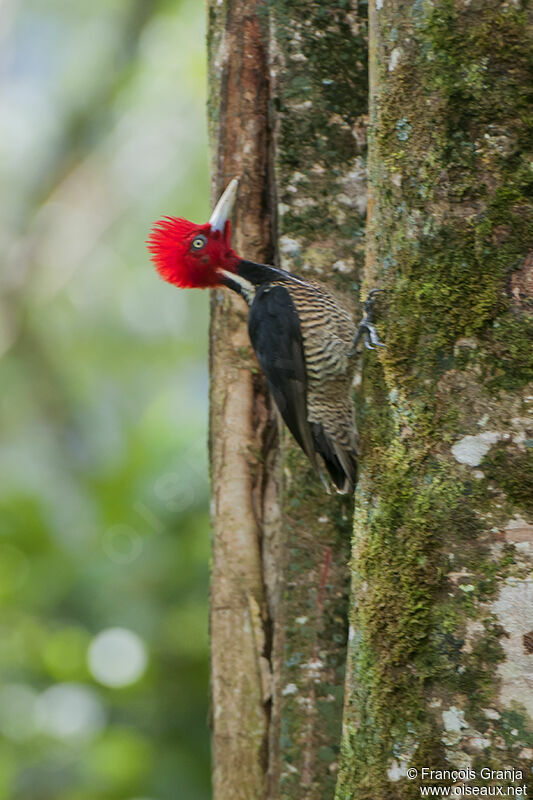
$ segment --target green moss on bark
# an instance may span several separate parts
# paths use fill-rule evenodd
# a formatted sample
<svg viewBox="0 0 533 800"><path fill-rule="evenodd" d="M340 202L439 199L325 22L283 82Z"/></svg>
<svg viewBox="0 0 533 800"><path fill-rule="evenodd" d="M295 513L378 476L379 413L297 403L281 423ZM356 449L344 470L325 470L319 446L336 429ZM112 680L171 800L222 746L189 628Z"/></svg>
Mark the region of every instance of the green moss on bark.
<svg viewBox="0 0 533 800"><path fill-rule="evenodd" d="M366 41L366 3L349 0L337 0L333 3L278 0L269 0L268 4L273 22L275 41L273 65L274 75L273 105L275 124L277 186L281 262L292 271L307 271L334 281L345 292L353 292L353 282L363 265L366 191L366 120L368 87ZM292 240L292 246L285 246L288 239Z"/></svg>
<svg viewBox="0 0 533 800"><path fill-rule="evenodd" d="M487 477L492 480L505 494L509 502L526 516L533 517L533 447L529 446L522 450L501 444L492 449L484 464L484 471Z"/></svg>

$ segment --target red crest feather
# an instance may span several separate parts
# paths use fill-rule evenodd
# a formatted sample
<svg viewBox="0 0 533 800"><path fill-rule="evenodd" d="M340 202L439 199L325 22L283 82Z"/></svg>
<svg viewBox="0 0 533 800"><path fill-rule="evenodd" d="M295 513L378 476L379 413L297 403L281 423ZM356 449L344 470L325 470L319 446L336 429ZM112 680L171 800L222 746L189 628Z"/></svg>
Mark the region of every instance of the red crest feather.
<svg viewBox="0 0 533 800"><path fill-rule="evenodd" d="M147 241L147 246L157 270L163 279L181 286L188 284L179 279L185 277L183 271L179 269L180 263L187 249L186 240L190 234L199 227L186 219L166 216L154 224Z"/></svg>

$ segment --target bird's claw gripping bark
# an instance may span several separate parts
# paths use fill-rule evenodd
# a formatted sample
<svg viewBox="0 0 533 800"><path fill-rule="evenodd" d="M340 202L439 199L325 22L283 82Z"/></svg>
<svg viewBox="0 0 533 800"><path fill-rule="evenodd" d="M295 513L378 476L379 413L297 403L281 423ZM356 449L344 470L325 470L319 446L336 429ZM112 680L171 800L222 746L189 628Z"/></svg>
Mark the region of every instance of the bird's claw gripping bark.
<svg viewBox="0 0 533 800"><path fill-rule="evenodd" d="M373 308L376 294L385 290L379 289L374 289L368 295L363 304L364 314L363 318L360 323L353 341L352 347L349 354L350 356L355 354L360 339L364 337L364 344L367 349L373 350L377 347L385 347L386 345L380 341L379 336L373 322Z"/></svg>

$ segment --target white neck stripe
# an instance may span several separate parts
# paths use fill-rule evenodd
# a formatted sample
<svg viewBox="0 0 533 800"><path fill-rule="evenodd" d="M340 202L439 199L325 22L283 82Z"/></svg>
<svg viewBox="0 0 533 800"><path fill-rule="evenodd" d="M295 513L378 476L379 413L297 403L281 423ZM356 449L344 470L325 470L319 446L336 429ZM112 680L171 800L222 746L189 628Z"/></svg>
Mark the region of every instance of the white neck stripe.
<svg viewBox="0 0 533 800"><path fill-rule="evenodd" d="M241 275L223 269L219 270L222 275L235 283L239 284L242 289L245 296L253 297L255 294L255 288L253 284Z"/></svg>

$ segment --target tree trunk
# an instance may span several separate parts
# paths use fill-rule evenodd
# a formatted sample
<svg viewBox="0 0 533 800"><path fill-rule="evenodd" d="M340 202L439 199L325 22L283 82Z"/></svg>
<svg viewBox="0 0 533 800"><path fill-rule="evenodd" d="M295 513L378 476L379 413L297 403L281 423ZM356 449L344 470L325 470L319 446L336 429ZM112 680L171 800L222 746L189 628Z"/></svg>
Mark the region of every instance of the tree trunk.
<svg viewBox="0 0 533 800"><path fill-rule="evenodd" d="M210 451L211 455L213 544L210 617L211 647L213 787L215 799L264 797L271 687L267 634L268 624L261 547L261 531L266 516L265 497L272 497L272 517L276 519L276 496L272 477L265 474L264 465L269 460L269 412L264 383L261 379L248 341L245 304L227 291L212 292L211 313L211 398ZM268 72L264 42L255 4L242 0L210 4L210 82L209 101L211 136L213 147L213 202L233 176L241 177L235 221L234 247L252 260L268 260L272 252L269 208L267 204L269 135L267 122Z"/></svg>
<svg viewBox="0 0 533 800"><path fill-rule="evenodd" d="M372 204L365 280L369 287L386 287L380 318L387 349L367 362L363 384L363 471L358 489L353 560L352 612L342 761L336 799L419 798L419 785L454 783L421 773L423 769L472 769L476 787L484 784L482 769L521 768L515 785L530 783L533 746L533 591L531 578L533 531L533 450L531 410L533 403L533 211L531 197L533 54L531 14L518 3L442 1L392 4L372 0L370 17L371 91L370 179Z"/></svg>
<svg viewBox="0 0 533 800"><path fill-rule="evenodd" d="M278 424L247 338L245 304L223 292L212 294L211 357L211 450L214 530L211 605L214 799L333 798L338 760L346 648L348 569L352 499L326 494L302 454ZM247 258L271 262L324 283L354 309L364 250L366 106L365 20L345 1L307 3L278 0L267 8L258 0L212 0L209 5L210 117L215 198L233 175L241 177L235 228L237 251Z"/></svg>
<svg viewBox="0 0 533 800"><path fill-rule="evenodd" d="M321 282L343 299L346 308L356 308L359 276L363 266L366 205L366 119L367 101L366 20L355 3L321 1L314 3L276 0L271 9L271 68L274 139L273 157L277 203L278 262L281 267ZM349 543L354 500L326 495L293 441L285 435L283 458L285 481L281 502L282 524L273 597L273 708L270 736L270 798L333 798L337 775L346 652Z"/></svg>

